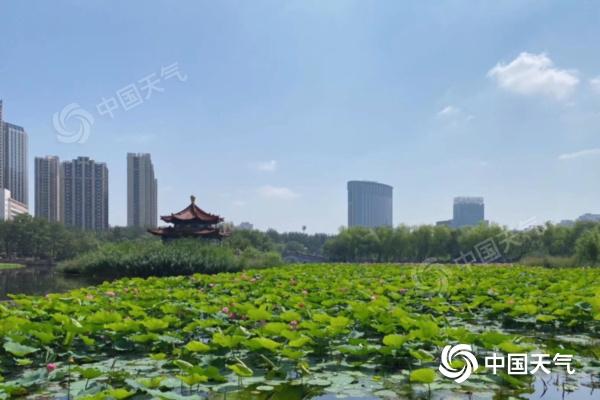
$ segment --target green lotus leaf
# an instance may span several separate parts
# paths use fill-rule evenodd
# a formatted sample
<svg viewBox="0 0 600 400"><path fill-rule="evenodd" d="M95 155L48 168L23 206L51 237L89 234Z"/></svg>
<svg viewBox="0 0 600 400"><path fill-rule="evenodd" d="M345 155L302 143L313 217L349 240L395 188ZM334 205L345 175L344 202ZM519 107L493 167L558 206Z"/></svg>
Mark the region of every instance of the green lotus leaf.
<svg viewBox="0 0 600 400"><path fill-rule="evenodd" d="M39 350L38 348L20 344L12 341L4 342L4 350L18 357L22 357L35 352Z"/></svg>
<svg viewBox="0 0 600 400"><path fill-rule="evenodd" d="M194 373L187 375L177 375L177 378L189 386L191 386L208 381L208 377L207 376Z"/></svg>
<svg viewBox="0 0 600 400"><path fill-rule="evenodd" d="M153 318L149 318L141 322L144 327L150 332L157 332L162 331L168 328L170 323L166 321L161 319Z"/></svg>
<svg viewBox="0 0 600 400"><path fill-rule="evenodd" d="M260 307L262 308L252 308L247 311L247 315L250 320L257 321L266 321L271 319L272 317L272 313L268 311L267 311L265 307Z"/></svg>
<svg viewBox="0 0 600 400"><path fill-rule="evenodd" d="M99 377L103 375L102 371L96 368L83 368L79 367L74 370L76 371L85 379L93 379Z"/></svg>
<svg viewBox="0 0 600 400"><path fill-rule="evenodd" d="M268 338L258 337L245 341L246 346L253 350L266 349L272 351L274 351L282 345L275 341Z"/></svg>
<svg viewBox="0 0 600 400"><path fill-rule="evenodd" d="M436 371L430 368L421 368L415 370L410 373L409 378L410 382L429 384L435 381L436 377Z"/></svg>
<svg viewBox="0 0 600 400"><path fill-rule="evenodd" d="M245 365L240 363L238 363L231 365L227 365L227 368L234 372L237 376L242 377L251 377L255 374L254 373L250 368Z"/></svg>
<svg viewBox="0 0 600 400"><path fill-rule="evenodd" d="M406 341L407 341L407 337L397 334L389 334L391 335L386 335L383 339L383 344L390 347L395 348L401 348Z"/></svg>
<svg viewBox="0 0 600 400"><path fill-rule="evenodd" d="M211 350L210 346L202 342L198 341L189 341L185 346L186 349L191 352L207 352Z"/></svg>
<svg viewBox="0 0 600 400"><path fill-rule="evenodd" d="M279 315L280 319L284 320L289 322L295 320L295 321L299 321L302 319L301 315L297 312L295 311L289 310L284 312Z"/></svg>

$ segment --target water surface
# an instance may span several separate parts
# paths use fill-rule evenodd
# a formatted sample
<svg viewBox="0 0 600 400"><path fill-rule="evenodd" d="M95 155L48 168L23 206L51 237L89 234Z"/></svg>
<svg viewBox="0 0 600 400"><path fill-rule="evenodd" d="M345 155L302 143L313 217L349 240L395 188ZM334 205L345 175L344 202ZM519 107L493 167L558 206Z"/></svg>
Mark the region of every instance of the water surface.
<svg viewBox="0 0 600 400"><path fill-rule="evenodd" d="M54 266L48 265L28 265L24 268L7 270L0 270L0 300L4 300L8 299L8 294L20 294L43 295L50 293L63 292L78 288L95 284L101 283L101 280L80 276L64 274L57 272Z"/></svg>

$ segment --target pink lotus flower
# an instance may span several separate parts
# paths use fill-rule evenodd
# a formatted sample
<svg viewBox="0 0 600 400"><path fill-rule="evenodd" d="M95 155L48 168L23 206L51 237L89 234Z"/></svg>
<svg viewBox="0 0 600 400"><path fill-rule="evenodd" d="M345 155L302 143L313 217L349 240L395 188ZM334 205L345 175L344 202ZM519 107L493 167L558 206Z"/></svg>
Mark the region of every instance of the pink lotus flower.
<svg viewBox="0 0 600 400"><path fill-rule="evenodd" d="M227 307L223 307L221 311L226 314L230 313L229 312L229 308Z"/></svg>
<svg viewBox="0 0 600 400"><path fill-rule="evenodd" d="M54 363L48 363L46 367L48 372L50 373L50 372L54 371L57 367L58 366Z"/></svg>
<svg viewBox="0 0 600 400"><path fill-rule="evenodd" d="M93 300L94 298L95 297L91 294L87 294L85 298L88 300Z"/></svg>
<svg viewBox="0 0 600 400"><path fill-rule="evenodd" d="M105 294L110 297L115 297L116 295L117 294L113 291L106 291Z"/></svg>
<svg viewBox="0 0 600 400"><path fill-rule="evenodd" d="M307 294L308 296L308 291L306 290L304 290L303 289L302 294L306 296Z"/></svg>
<svg viewBox="0 0 600 400"><path fill-rule="evenodd" d="M290 328L294 330L297 329L298 325L298 321L294 320L292 320L289 324Z"/></svg>

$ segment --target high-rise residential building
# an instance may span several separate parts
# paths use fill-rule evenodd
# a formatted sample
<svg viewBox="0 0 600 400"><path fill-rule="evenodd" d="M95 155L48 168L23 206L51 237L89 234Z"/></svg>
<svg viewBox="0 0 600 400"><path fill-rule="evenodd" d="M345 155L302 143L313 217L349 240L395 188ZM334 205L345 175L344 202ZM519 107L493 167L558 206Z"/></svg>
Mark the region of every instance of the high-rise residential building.
<svg viewBox="0 0 600 400"><path fill-rule="evenodd" d="M62 219L61 210L61 191L60 168L60 159L56 156L48 156L44 157L35 157L35 217L42 218L52 222L57 222Z"/></svg>
<svg viewBox="0 0 600 400"><path fill-rule="evenodd" d="M388 185L375 182L365 181L349 181L347 185L348 195L348 227L359 226L370 227L389 226L393 226L393 188Z"/></svg>
<svg viewBox="0 0 600 400"><path fill-rule="evenodd" d="M108 179L108 170L105 163L98 163L87 157L79 157L75 160L62 162L60 175L62 194L61 205L64 224L86 230L104 230L109 228Z"/></svg>
<svg viewBox="0 0 600 400"><path fill-rule="evenodd" d="M9 190L2 188L0 191L0 220L5 221L9 220L13 220L17 215L26 214L28 213L28 209L26 205L12 198L12 196Z"/></svg>
<svg viewBox="0 0 600 400"><path fill-rule="evenodd" d="M459 228L467 226L475 226L485 221L484 205L484 201L483 197L458 197L454 198L452 227Z"/></svg>
<svg viewBox="0 0 600 400"><path fill-rule="evenodd" d="M10 191L12 198L27 206L28 202L28 136L23 127L9 123L3 120L3 104L0 100L0 179L1 187Z"/></svg>
<svg viewBox="0 0 600 400"><path fill-rule="evenodd" d="M140 227L155 228L157 225L157 183L150 154L144 153L127 153L127 210L128 226L133 227Z"/></svg>

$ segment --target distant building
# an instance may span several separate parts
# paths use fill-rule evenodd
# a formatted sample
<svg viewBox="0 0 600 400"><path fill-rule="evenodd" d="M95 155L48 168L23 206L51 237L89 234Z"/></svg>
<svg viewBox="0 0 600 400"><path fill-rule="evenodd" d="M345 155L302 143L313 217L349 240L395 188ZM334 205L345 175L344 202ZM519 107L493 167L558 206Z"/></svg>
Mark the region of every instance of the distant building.
<svg viewBox="0 0 600 400"><path fill-rule="evenodd" d="M562 219L558 224L559 226L570 227L574 226L575 225L575 221L574 220Z"/></svg>
<svg viewBox="0 0 600 400"><path fill-rule="evenodd" d="M445 226L452 227L453 225L453 220L449 219L451 220L445 220L437 221L435 225L438 226Z"/></svg>
<svg viewBox="0 0 600 400"><path fill-rule="evenodd" d="M596 214L586 213L577 218L577 221L580 222L600 222L600 214Z"/></svg>
<svg viewBox="0 0 600 400"><path fill-rule="evenodd" d="M484 201L483 197L454 197L453 214L453 227L458 228L477 225L485 221L484 208Z"/></svg>
<svg viewBox="0 0 600 400"><path fill-rule="evenodd" d="M44 157L35 157L35 216L53 222L61 221L62 217L61 204L61 196L60 161L57 156L48 156Z"/></svg>
<svg viewBox="0 0 600 400"><path fill-rule="evenodd" d="M347 185L348 195L348 227L359 226L368 227L393 226L393 190L392 186L375 182L365 181L349 181Z"/></svg>
<svg viewBox="0 0 600 400"><path fill-rule="evenodd" d="M157 224L158 213L157 208L157 183L150 154L144 153L127 153L127 214L128 226L133 227L138 227L155 228Z"/></svg>
<svg viewBox="0 0 600 400"><path fill-rule="evenodd" d="M109 226L108 181L108 170L105 163L98 163L87 157L79 157L74 160L61 163L62 195L63 221L65 225L87 230L107 230Z"/></svg>
<svg viewBox="0 0 600 400"><path fill-rule="evenodd" d="M28 204L28 136L23 127L12 124L3 120L3 105L0 99L0 187L8 189L11 192L12 198L26 205Z"/></svg>
<svg viewBox="0 0 600 400"><path fill-rule="evenodd" d="M254 228L252 223L246 222L241 222L236 228L236 229L241 230L253 230Z"/></svg>
<svg viewBox="0 0 600 400"><path fill-rule="evenodd" d="M16 200L11 197L11 192L6 189L0 189L0 220L5 221L14 219L17 215L24 214L28 214L28 209L26 205Z"/></svg>

